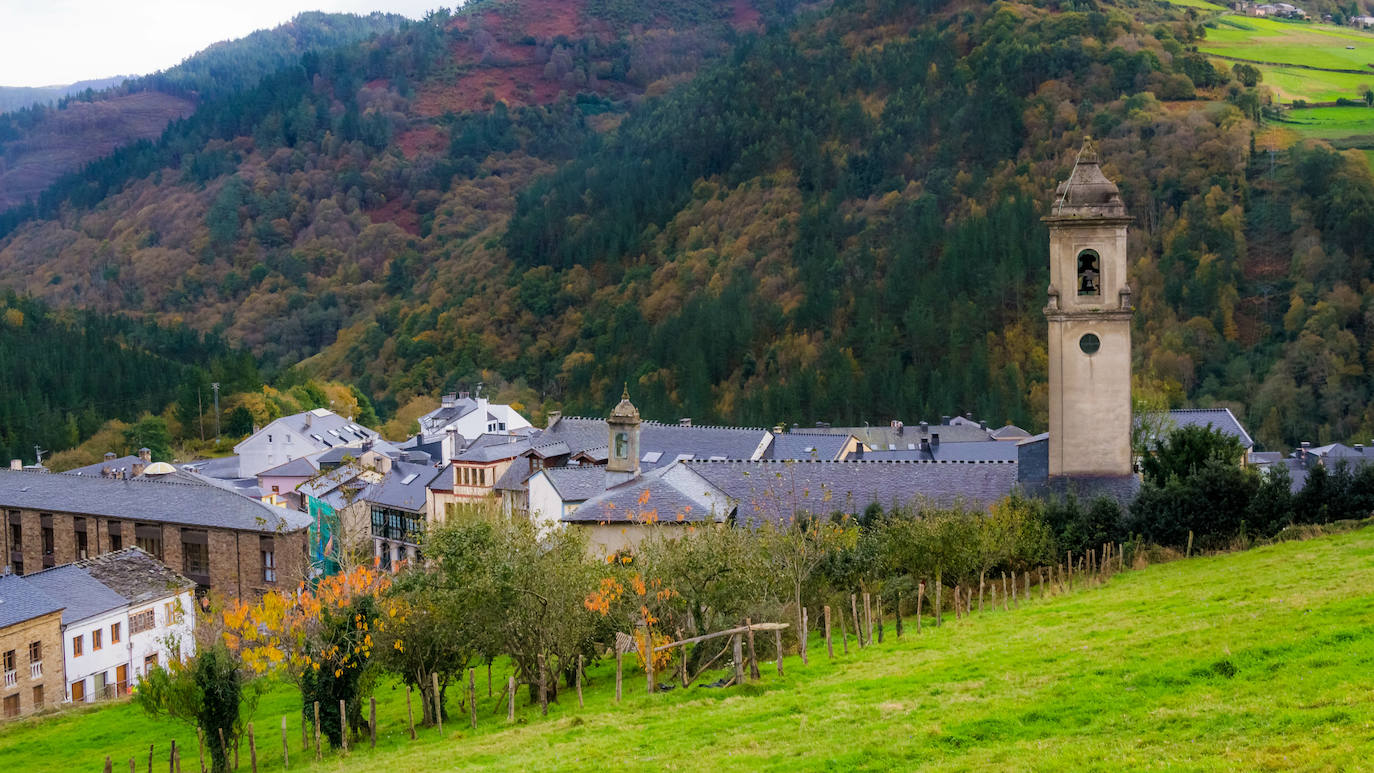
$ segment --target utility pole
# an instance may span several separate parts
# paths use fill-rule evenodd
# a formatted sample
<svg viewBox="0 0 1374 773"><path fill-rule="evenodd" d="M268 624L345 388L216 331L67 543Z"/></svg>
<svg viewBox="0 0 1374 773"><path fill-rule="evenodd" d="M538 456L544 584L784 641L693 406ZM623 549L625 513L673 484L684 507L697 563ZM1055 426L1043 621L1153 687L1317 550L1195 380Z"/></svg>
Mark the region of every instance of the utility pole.
<svg viewBox="0 0 1374 773"><path fill-rule="evenodd" d="M216 441L218 442L220 438L220 419L219 400L220 382L212 382L212 388L214 393L215 415L215 431Z"/></svg>
<svg viewBox="0 0 1374 773"><path fill-rule="evenodd" d="M36 443L34 447L36 459L36 466L41 467L42 465L42 455L49 452L40 448L42 447Z"/></svg>

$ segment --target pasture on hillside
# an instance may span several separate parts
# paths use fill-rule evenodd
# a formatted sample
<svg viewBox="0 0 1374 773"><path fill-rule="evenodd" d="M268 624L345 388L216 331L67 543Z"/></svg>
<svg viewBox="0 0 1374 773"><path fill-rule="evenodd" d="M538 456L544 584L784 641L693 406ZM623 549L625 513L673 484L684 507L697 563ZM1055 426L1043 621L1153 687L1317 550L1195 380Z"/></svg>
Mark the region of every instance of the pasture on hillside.
<svg viewBox="0 0 1374 773"><path fill-rule="evenodd" d="M263 771L281 770L280 716L288 714L291 769L343 771L486 769L745 769L1122 770L1346 769L1374 756L1374 605L1374 527L1306 541L1280 543L1240 553L1177 561L1119 574L1102 585L1024 602L1013 610L989 609L917 634L913 618L898 641L889 620L884 642L843 654L837 639L835 660L827 658L822 637L812 635L809 666L789 655L781 678L764 662L762 681L739 688L682 690L646 696L642 672L627 672L623 705L614 705L612 667L603 662L589 669L585 709L567 689L545 718L520 694L513 728L496 698L486 698L484 670L478 669L478 727L472 731L452 689L443 734L422 727L415 742L406 735L405 692L385 683L376 690L380 730L375 752L363 747L342 755L327 751L321 764L301 748L297 693L282 684L269 689L258 708L258 761ZM121 771L132 755L143 770L154 742L157 768L166 764L166 742L176 734L187 770L195 769L195 734L185 726L156 722L123 703L0 727L0 757L32 771L100 770L108 753ZM504 665L497 662L496 683L505 679Z"/></svg>
<svg viewBox="0 0 1374 773"><path fill-rule="evenodd" d="M1288 21L1223 14L1208 23L1205 40L1199 41L1198 50L1204 53L1247 61L1259 68L1265 84L1283 101L1331 102L1341 98L1357 100L1365 88L1374 85L1374 34L1352 28L1319 23ZM1218 58L1212 61L1215 66L1229 69L1236 61Z"/></svg>

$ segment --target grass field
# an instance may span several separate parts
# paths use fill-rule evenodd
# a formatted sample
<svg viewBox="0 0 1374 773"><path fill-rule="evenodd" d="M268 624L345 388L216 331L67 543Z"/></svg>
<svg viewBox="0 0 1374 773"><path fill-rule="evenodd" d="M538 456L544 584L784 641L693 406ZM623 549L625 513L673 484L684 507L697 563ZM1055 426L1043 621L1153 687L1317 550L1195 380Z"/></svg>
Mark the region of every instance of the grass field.
<svg viewBox="0 0 1374 773"><path fill-rule="evenodd" d="M1324 24L1288 22L1269 19L1224 15L1208 28L1206 39L1198 45L1201 52L1273 64L1256 65L1262 72L1264 85L1269 87L1284 101L1330 102L1342 97L1356 99L1364 86L1374 86L1374 35L1351 28ZM1329 69L1352 70L1368 70L1369 74L1333 72ZM1225 60L1214 60L1214 64L1228 69L1235 63ZM1305 65L1329 70L1315 70L1283 65Z"/></svg>
<svg viewBox="0 0 1374 773"><path fill-rule="evenodd" d="M604 664L591 671L585 710L567 692L544 719L520 701L517 726L509 728L482 686L478 730L455 716L445 726L444 737L427 728L414 743L406 739L404 693L386 687L379 692L379 750L328 756L318 767L300 751L299 725L291 718L292 768L342 771L496 769L850 770L855 769L1010 770L1337 770L1360 768L1374 756L1374 527L1335 536L1150 567L1118 576L1103 586L954 622L897 640L889 627L886 643L829 660L814 636L810 667L789 656L783 678L765 663L763 682L740 689L700 690L645 696L642 673L627 675L625 704L613 706L610 670ZM26 771L99 770L106 752L122 763L138 754L142 771L153 739L163 756L173 725L156 725L126 705L0 728L0 756ZM281 770L279 716L292 710L293 694L280 687L265 697L258 712L261 769ZM195 734L181 730L180 740L194 755Z"/></svg>
<svg viewBox="0 0 1374 773"><path fill-rule="evenodd" d="M1288 111L1284 125L1304 137L1326 140L1339 147L1374 147L1374 108L1358 107L1326 107Z"/></svg>

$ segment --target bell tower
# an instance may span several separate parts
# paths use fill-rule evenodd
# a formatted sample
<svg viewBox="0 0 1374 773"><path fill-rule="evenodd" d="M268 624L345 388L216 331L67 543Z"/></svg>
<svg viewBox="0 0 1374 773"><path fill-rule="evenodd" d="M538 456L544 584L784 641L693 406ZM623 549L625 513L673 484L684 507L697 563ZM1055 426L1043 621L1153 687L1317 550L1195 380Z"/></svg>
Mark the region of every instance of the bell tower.
<svg viewBox="0 0 1374 773"><path fill-rule="evenodd" d="M621 399L607 418L608 432L607 485L612 486L630 480L638 476L640 472L639 444L641 419L637 408L630 400L626 386Z"/></svg>
<svg viewBox="0 0 1374 773"><path fill-rule="evenodd" d="M1086 139L1069 178L1058 186L1049 216L1043 218L1050 231L1050 284L1044 313L1048 321L1049 357L1049 476L1125 476L1133 473L1131 438L1131 291L1127 282L1127 214L1117 186L1101 172L1095 146Z"/></svg>

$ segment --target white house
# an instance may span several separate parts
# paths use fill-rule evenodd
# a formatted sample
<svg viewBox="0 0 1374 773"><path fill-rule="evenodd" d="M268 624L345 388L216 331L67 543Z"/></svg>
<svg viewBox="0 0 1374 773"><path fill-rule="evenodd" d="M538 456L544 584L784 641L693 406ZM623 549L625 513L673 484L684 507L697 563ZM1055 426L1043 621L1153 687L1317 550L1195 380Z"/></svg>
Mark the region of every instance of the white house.
<svg viewBox="0 0 1374 773"><path fill-rule="evenodd" d="M152 668L194 653L195 584L137 548L129 548L29 575L24 578L63 606L62 634L67 701L84 702L123 695Z"/></svg>
<svg viewBox="0 0 1374 773"><path fill-rule="evenodd" d="M375 440L379 437L377 433L326 409L316 409L276 419L235 446L235 452L239 458L239 477L248 478L298 458L339 447L361 446L364 441Z"/></svg>
<svg viewBox="0 0 1374 773"><path fill-rule="evenodd" d="M607 488L607 470L603 465L548 468L537 471L528 479L529 505L529 516L531 521L542 526L550 526L560 523L573 514L581 503L604 492Z"/></svg>
<svg viewBox="0 0 1374 773"><path fill-rule="evenodd" d="M419 418L420 434L419 441L421 445L442 444L441 452L433 455L442 463L450 463L463 449L466 441L471 441L485 434L502 434L530 428L530 422L510 405L491 403L480 395L474 398L464 393L444 395L441 399L441 406Z"/></svg>

